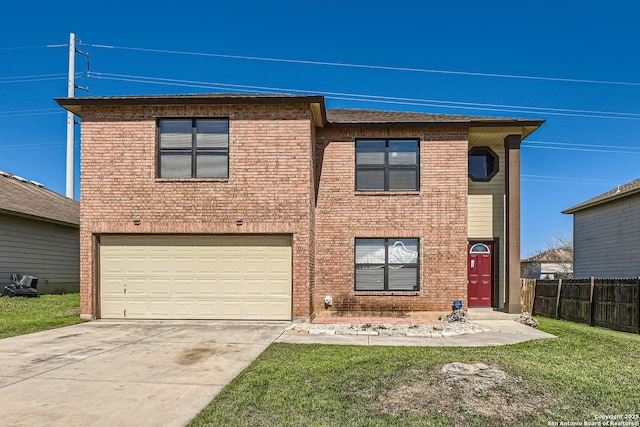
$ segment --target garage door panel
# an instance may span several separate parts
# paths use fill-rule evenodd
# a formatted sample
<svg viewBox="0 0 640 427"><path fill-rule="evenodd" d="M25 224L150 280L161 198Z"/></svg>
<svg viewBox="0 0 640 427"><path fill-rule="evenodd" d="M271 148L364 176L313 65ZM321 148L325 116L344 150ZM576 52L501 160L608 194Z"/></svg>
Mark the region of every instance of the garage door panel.
<svg viewBox="0 0 640 427"><path fill-rule="evenodd" d="M260 274L265 272L266 268L265 255L261 255L259 256L256 255L252 256L246 256L242 257L242 261L241 261L244 266L244 272L249 274L253 273L254 274Z"/></svg>
<svg viewBox="0 0 640 427"><path fill-rule="evenodd" d="M243 270L242 259L238 256L236 256L227 254L218 256L216 262L214 266L214 272L221 274L230 274L234 275Z"/></svg>
<svg viewBox="0 0 640 427"><path fill-rule="evenodd" d="M116 317L121 318L123 317L128 318L145 318L149 317L149 311L147 307L147 300L142 300L132 299L128 298L125 304L124 314Z"/></svg>
<svg viewBox="0 0 640 427"><path fill-rule="evenodd" d="M126 309L126 318L209 319L262 319L287 320L291 318L291 255L290 238L285 236L104 236L101 240L101 315L106 318L122 318ZM123 298L123 288L128 290Z"/></svg>
<svg viewBox="0 0 640 427"><path fill-rule="evenodd" d="M146 279L143 279L141 285L140 283L136 289L136 293L142 295L147 295L151 297L163 298L163 299L170 295L174 292L175 285L174 281L171 280L165 277L165 278L150 277ZM153 286L149 286L150 283Z"/></svg>
<svg viewBox="0 0 640 427"><path fill-rule="evenodd" d="M220 289L219 279L214 277L209 278L205 277L198 277L192 284L191 291L188 293L195 296L200 299L203 298L209 298L218 297L220 293Z"/></svg>
<svg viewBox="0 0 640 427"><path fill-rule="evenodd" d="M141 257L139 264L142 268L139 273L146 274L153 274L157 275L166 274L168 266L172 265L172 258L167 256L150 255L147 257Z"/></svg>
<svg viewBox="0 0 640 427"><path fill-rule="evenodd" d="M216 274L219 270L219 264L221 263L220 259L210 255L199 255L194 261L194 270L201 274Z"/></svg>
<svg viewBox="0 0 640 427"><path fill-rule="evenodd" d="M191 275L194 271L194 255L190 256L175 256L171 257L165 261L165 267L159 271L167 271L167 266L170 266L170 272L176 275L184 274L185 275Z"/></svg>

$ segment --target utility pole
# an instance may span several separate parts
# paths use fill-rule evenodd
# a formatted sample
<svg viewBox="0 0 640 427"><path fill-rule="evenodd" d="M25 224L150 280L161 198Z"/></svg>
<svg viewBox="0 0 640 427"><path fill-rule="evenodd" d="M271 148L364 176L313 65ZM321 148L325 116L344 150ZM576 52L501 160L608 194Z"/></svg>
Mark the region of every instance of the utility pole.
<svg viewBox="0 0 640 427"><path fill-rule="evenodd" d="M74 114L68 110L67 115L67 133L66 156L66 197L73 199L75 190L74 173L74 165L75 161L74 157L75 121ZM74 33L70 33L69 50L68 90L67 94L68 98L74 98L75 94L75 64L76 42Z"/></svg>

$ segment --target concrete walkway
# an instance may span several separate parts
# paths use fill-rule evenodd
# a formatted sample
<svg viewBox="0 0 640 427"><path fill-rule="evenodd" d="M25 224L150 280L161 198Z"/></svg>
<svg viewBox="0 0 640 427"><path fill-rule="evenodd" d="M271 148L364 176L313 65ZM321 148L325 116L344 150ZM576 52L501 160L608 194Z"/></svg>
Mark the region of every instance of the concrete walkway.
<svg viewBox="0 0 640 427"><path fill-rule="evenodd" d="M179 322L159 321L95 321L73 326L0 340L0 425L5 426L184 426L194 417L237 375L280 335L290 322L242 322L200 321Z"/></svg>

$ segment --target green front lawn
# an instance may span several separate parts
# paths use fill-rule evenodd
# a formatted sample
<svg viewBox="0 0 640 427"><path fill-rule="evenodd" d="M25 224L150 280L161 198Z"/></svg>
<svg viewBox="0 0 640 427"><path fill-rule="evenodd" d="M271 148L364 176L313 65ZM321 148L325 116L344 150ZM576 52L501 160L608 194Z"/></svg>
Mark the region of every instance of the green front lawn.
<svg viewBox="0 0 640 427"><path fill-rule="evenodd" d="M548 319L540 319L540 329L556 335L557 339L528 342L512 346L477 348L433 347L376 347L274 344L227 386L190 425L197 426L546 426L551 422L598 422L597 415L640 416L640 336ZM508 379L497 385L485 386L460 382L445 382L438 369L444 364L454 361L468 363L482 362L508 373Z"/></svg>
<svg viewBox="0 0 640 427"><path fill-rule="evenodd" d="M4 297L0 298L0 338L4 338L14 336L81 323L80 314L79 294L54 295L42 295L37 298L24 298L18 297L12 298Z"/></svg>

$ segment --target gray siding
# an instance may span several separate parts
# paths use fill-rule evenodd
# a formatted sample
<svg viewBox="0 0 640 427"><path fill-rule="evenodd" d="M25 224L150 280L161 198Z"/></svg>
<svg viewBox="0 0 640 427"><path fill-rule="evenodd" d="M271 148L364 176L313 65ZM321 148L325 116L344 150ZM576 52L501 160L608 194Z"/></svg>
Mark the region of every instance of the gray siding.
<svg viewBox="0 0 640 427"><path fill-rule="evenodd" d="M583 278L591 276L599 278L635 277L640 276L640 195L634 195L574 213L574 278Z"/></svg>
<svg viewBox="0 0 640 427"><path fill-rule="evenodd" d="M23 273L39 277L38 290L43 293L79 292L79 228L4 214L0 214L0 283L10 282L10 273Z"/></svg>

